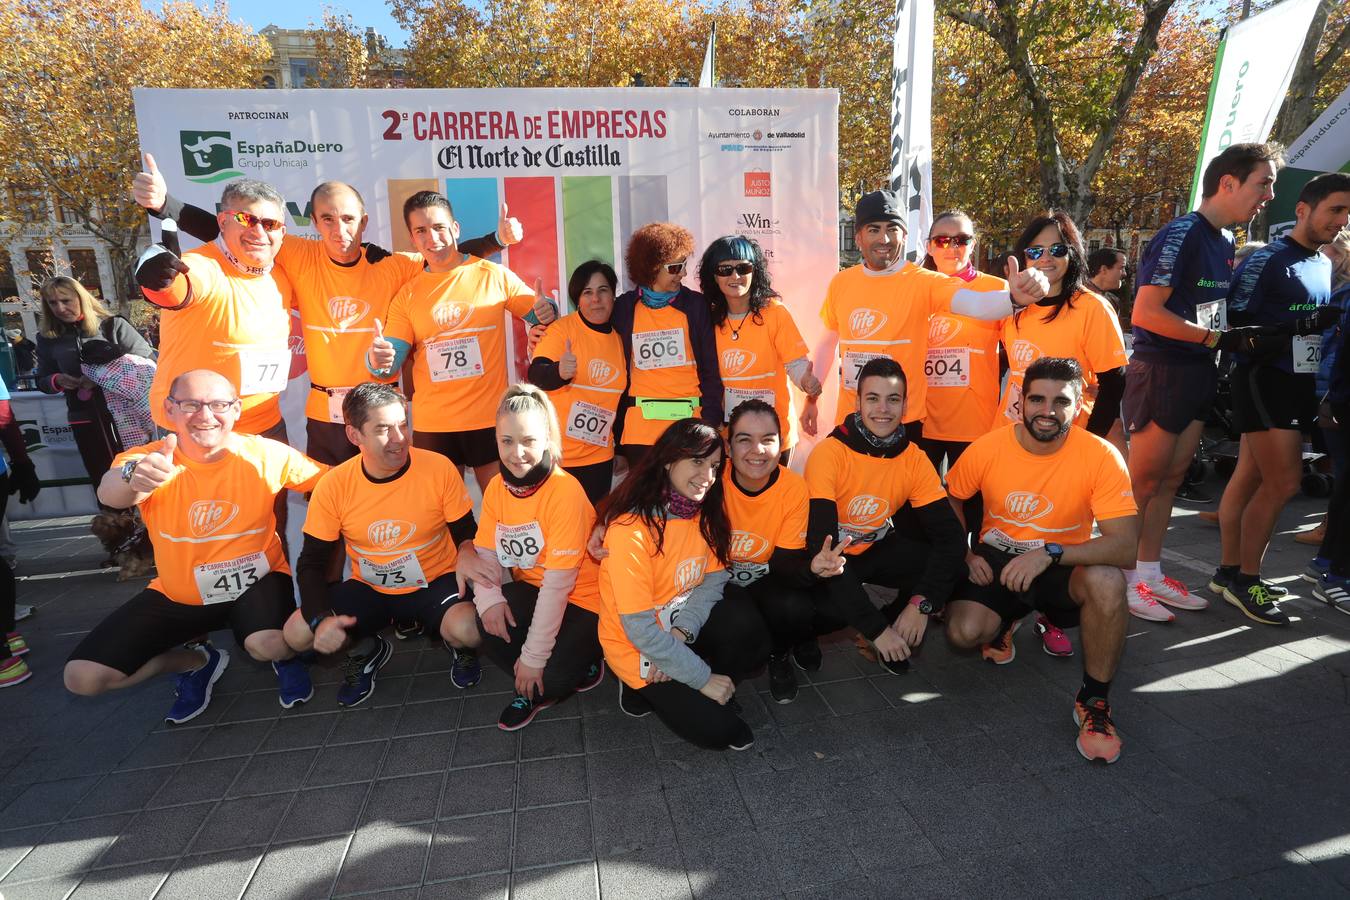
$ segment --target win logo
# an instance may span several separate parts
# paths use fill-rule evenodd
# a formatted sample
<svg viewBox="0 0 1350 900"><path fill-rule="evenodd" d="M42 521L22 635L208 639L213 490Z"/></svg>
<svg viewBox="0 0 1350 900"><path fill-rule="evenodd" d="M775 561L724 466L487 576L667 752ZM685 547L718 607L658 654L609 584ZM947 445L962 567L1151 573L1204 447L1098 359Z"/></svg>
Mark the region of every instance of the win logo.
<svg viewBox="0 0 1350 900"><path fill-rule="evenodd" d="M242 172L235 168L230 131L180 131L180 145L185 175L190 182L208 184L243 176Z"/></svg>

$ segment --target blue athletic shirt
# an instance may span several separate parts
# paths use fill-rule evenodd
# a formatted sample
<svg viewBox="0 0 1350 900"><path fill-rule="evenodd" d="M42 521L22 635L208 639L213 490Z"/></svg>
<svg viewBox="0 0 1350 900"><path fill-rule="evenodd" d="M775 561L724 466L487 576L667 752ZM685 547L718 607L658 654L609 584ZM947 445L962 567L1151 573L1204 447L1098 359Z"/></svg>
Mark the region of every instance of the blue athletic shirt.
<svg viewBox="0 0 1350 900"><path fill-rule="evenodd" d="M0 380L0 401L7 401L12 398L7 387L2 378ZM0 475L3 475L9 471L10 466L5 453L0 452Z"/></svg>
<svg viewBox="0 0 1350 900"><path fill-rule="evenodd" d="M1234 254L1233 238L1227 231L1216 228L1196 211L1170 221L1149 243L1139 262L1136 278L1137 287L1152 286L1172 289L1164 308L1190 322L1199 324L1196 307L1206 304L1225 301L1230 287ZM1180 363L1211 362L1215 353L1202 344L1176 340L1158 335L1136 325L1133 329L1133 358L1149 361Z"/></svg>
<svg viewBox="0 0 1350 900"><path fill-rule="evenodd" d="M1236 270L1228 300L1230 325L1277 325L1304 317L1330 301L1332 263L1316 249L1309 249L1287 235L1273 241L1250 254ZM1313 342L1295 340L1291 351L1263 364L1291 373L1295 371L1294 355L1301 353L1304 358L1302 369L1308 374L1314 374L1320 357ZM1244 364L1252 361L1243 354L1235 354L1236 361Z"/></svg>

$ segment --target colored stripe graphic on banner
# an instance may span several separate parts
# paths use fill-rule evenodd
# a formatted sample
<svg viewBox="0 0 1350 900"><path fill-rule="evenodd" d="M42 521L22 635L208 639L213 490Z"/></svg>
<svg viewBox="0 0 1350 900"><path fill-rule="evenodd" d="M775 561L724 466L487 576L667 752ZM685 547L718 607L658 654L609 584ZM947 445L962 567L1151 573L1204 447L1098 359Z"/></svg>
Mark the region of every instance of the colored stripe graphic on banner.
<svg viewBox="0 0 1350 900"><path fill-rule="evenodd" d="M465 239L478 237L496 230L499 213L498 179L490 178L454 178L445 180L445 195L449 200L460 229L460 237ZM499 264L503 261L500 254L495 254L488 258Z"/></svg>
<svg viewBox="0 0 1350 900"><path fill-rule="evenodd" d="M614 220L612 204L612 185L610 176L563 176L561 180L564 217L564 250L566 268L569 273L586 260L598 259L614 266L615 259Z"/></svg>
<svg viewBox="0 0 1350 900"><path fill-rule="evenodd" d="M504 179L504 192L509 214L520 221L523 229L523 240L508 249L510 268L527 284L533 287L537 278L543 278L543 291L551 296L565 297L566 291L560 289L557 207L556 198L556 179L552 176L536 177L508 177Z"/></svg>
<svg viewBox="0 0 1350 900"><path fill-rule="evenodd" d="M403 206L407 199L415 193L425 190L436 191L439 185L433 177L423 179L390 179L386 182L387 186L389 207L389 219L391 231L391 251L415 252L403 215Z"/></svg>
<svg viewBox="0 0 1350 900"><path fill-rule="evenodd" d="M625 247L632 233L644 225L654 222L669 221L670 217L667 189L667 175L643 175L639 176L619 176L615 178L618 211L620 244ZM621 285L626 285L631 281L622 269L619 273ZM692 269L697 268L696 261Z"/></svg>

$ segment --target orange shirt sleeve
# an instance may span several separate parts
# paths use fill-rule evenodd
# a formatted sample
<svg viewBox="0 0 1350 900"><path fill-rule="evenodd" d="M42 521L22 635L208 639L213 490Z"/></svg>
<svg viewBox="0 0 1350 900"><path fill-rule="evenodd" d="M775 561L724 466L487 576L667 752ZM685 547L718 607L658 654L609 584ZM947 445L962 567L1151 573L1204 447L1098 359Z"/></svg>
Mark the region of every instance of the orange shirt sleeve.
<svg viewBox="0 0 1350 900"><path fill-rule="evenodd" d="M330 467L324 464L316 462L298 451L285 445L277 444L285 458L282 470L282 479L280 484L276 485L277 489L287 488L302 493L312 491Z"/></svg>
<svg viewBox="0 0 1350 900"><path fill-rule="evenodd" d="M472 510L473 505L464 481L457 468L446 460L444 467L444 477L441 494L444 499L443 512L447 523L457 521ZM495 541L487 546L495 546Z"/></svg>
<svg viewBox="0 0 1350 900"><path fill-rule="evenodd" d="M930 316L951 313L951 304L955 294L959 290L967 287L966 283L956 278L943 275L923 269L926 277Z"/></svg>
<svg viewBox="0 0 1350 900"><path fill-rule="evenodd" d="M958 500L968 500L980 491L991 455L989 451L993 444L992 439L981 439L972 443L949 470L947 476L947 492Z"/></svg>
<svg viewBox="0 0 1350 900"><path fill-rule="evenodd" d="M550 325L545 331L543 336L535 347L533 357L550 359L555 361L559 360L565 349L565 341L568 337L565 316ZM569 315L581 315L578 311Z"/></svg>
<svg viewBox="0 0 1350 900"><path fill-rule="evenodd" d="M831 439L826 439L816 446L807 460L804 476L808 489L810 499L826 499L832 501L837 501L836 476L838 472L836 447L839 443Z"/></svg>
<svg viewBox="0 0 1350 900"><path fill-rule="evenodd" d="M405 284L398 292L390 303L388 314L388 320L383 323L383 331L386 338L398 338L411 345L416 345L416 337L411 318L410 311L413 289L412 284Z"/></svg>
<svg viewBox="0 0 1350 900"><path fill-rule="evenodd" d="M839 332L839 327L835 302L834 298L835 287L841 275L836 275L831 281L825 298L820 311L820 319L830 331Z"/></svg>
<svg viewBox="0 0 1350 900"><path fill-rule="evenodd" d="M533 290L527 285L513 272L509 269L502 267L501 274L504 280L503 289L507 299L506 304L508 310L518 318L524 318L532 309L537 298Z"/></svg>
<svg viewBox="0 0 1350 900"><path fill-rule="evenodd" d="M785 501L783 512L784 517L774 546L788 550L801 549L805 547L809 508L809 495L803 483L794 481L790 490L785 493Z"/></svg>
<svg viewBox="0 0 1350 900"><path fill-rule="evenodd" d="M1127 468L1119 453L1112 445L1099 446L1101 460L1091 487L1092 493L1090 504L1095 519L1099 521L1137 514L1137 509Z"/></svg>
<svg viewBox="0 0 1350 900"><path fill-rule="evenodd" d="M1083 341L1083 349L1088 370L1094 373L1108 371L1126 366L1128 362L1123 337L1118 318L1109 307L1109 302L1086 291L1077 302L1083 305L1088 314L1085 318Z"/></svg>
<svg viewBox="0 0 1350 900"><path fill-rule="evenodd" d="M653 608L655 595L653 564L648 552L646 527L639 521L623 519L610 525L605 532L604 545L610 554L600 563L611 587L616 610L619 615L649 611Z"/></svg>
<svg viewBox="0 0 1350 900"><path fill-rule="evenodd" d="M312 494L307 509L303 532L323 541L336 541L341 535L341 520L337 508L337 498L338 478L322 478Z"/></svg>
<svg viewBox="0 0 1350 900"><path fill-rule="evenodd" d="M773 343L780 360L785 363L808 356L808 348L788 308L782 304L773 304L774 318Z"/></svg>
<svg viewBox="0 0 1350 900"><path fill-rule="evenodd" d="M545 534L546 556L541 562L545 569L577 569L586 555L585 548L594 519L594 512L579 483L568 479L553 490L541 517L541 525Z"/></svg>
<svg viewBox="0 0 1350 900"><path fill-rule="evenodd" d="M908 457L909 502L914 506L923 506L946 498L947 494L936 471L924 452L917 445L911 444L902 455Z"/></svg>

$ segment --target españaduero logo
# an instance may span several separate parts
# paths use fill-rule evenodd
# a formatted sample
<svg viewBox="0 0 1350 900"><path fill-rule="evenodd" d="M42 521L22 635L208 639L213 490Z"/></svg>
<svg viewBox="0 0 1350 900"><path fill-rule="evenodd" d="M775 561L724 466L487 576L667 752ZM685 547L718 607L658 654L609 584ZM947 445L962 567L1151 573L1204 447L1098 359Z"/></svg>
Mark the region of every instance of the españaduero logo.
<svg viewBox="0 0 1350 900"><path fill-rule="evenodd" d="M243 172L235 168L231 133L227 131L180 131L180 143L185 177L195 183L212 183L243 176Z"/></svg>

